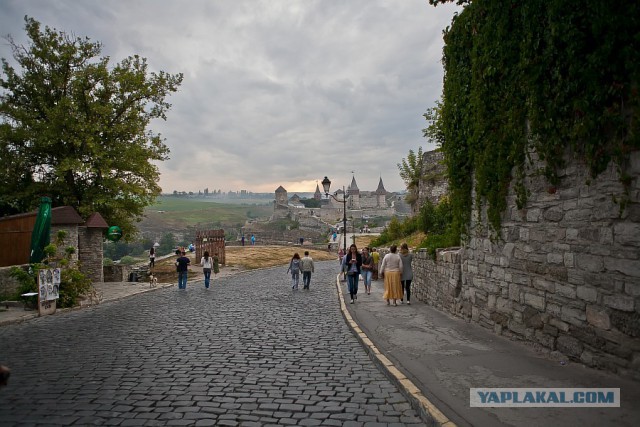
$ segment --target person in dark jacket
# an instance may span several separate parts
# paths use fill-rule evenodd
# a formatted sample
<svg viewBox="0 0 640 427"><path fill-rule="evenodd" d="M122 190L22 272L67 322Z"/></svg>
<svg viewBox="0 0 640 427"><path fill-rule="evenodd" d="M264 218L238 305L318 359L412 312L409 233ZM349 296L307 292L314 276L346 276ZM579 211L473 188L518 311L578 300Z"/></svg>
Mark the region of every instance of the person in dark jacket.
<svg viewBox="0 0 640 427"><path fill-rule="evenodd" d="M347 271L347 275L348 287L351 299L350 302L352 305L356 299L357 301L358 284L359 276L362 264L362 257L360 253L359 253L355 244L352 244L346 256L345 264Z"/></svg>
<svg viewBox="0 0 640 427"><path fill-rule="evenodd" d="M176 260L176 264L178 275L178 281L179 289L184 289L186 290L188 270L188 267L190 263L190 259L186 256L186 252L183 250L180 257Z"/></svg>

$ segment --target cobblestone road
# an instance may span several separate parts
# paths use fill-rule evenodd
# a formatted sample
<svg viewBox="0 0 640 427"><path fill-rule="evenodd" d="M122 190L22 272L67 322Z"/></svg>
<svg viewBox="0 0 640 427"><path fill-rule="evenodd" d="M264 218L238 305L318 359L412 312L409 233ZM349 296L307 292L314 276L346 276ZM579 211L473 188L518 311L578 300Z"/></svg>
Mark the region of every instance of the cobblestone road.
<svg viewBox="0 0 640 427"><path fill-rule="evenodd" d="M37 319L0 328L0 360L13 369L9 385L0 391L0 425L119 425L124 426L169 425L301 425L360 426L423 425L400 392L371 361L342 318L335 286L336 262L318 263L310 291L292 291L284 267L251 272L215 280L212 289L205 290L202 284L189 283L186 291L178 291L176 286L81 310Z"/></svg>

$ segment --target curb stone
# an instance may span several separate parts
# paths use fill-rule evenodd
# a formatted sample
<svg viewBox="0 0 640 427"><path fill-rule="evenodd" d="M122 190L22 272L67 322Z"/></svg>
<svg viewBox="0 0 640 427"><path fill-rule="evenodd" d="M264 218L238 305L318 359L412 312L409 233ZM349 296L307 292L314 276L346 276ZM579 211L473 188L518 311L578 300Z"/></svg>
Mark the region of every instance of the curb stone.
<svg viewBox="0 0 640 427"><path fill-rule="evenodd" d="M353 333L363 346L371 359L386 375L398 388L401 393L405 396L410 403L412 407L420 416L427 426L456 427L456 424L450 420L422 393L418 387L397 368L393 364L374 344L361 329L352 317L347 308L340 281L340 274L336 278L336 286L338 291L341 311L344 318Z"/></svg>

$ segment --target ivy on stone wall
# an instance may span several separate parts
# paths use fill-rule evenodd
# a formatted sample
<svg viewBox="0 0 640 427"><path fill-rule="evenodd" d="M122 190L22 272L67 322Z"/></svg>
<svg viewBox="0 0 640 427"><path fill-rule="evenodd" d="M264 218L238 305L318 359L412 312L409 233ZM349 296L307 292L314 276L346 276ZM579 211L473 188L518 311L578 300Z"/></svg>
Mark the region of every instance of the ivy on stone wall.
<svg viewBox="0 0 640 427"><path fill-rule="evenodd" d="M445 30L444 64L445 72L441 116L444 139L442 145L449 176L454 228L461 234L465 233L472 209L472 185L474 177L477 201L486 200L490 224L498 231L509 187L514 178L519 207L525 206L527 196L523 180L528 148L535 150L546 165L541 171L553 186L557 184L567 148L584 160L595 177L613 160L619 167L622 182L629 181L623 172L628 153L640 148L639 122L640 116L638 85L640 81L640 3L630 0L607 2L599 0L530 0L524 1L478 0L470 3L454 18L451 26Z"/></svg>

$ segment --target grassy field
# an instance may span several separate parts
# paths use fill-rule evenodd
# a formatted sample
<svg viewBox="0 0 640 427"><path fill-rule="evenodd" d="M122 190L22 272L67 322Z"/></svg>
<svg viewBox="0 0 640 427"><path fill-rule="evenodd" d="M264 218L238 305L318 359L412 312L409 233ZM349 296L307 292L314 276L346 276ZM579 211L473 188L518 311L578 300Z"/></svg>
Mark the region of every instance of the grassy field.
<svg viewBox="0 0 640 427"><path fill-rule="evenodd" d="M225 203L212 202L208 200L184 198L167 196L160 196L155 205L150 206L145 209L145 222L165 224L168 229L180 228L200 224L243 225L246 219L269 217L274 212L271 203L259 205L253 204Z"/></svg>

